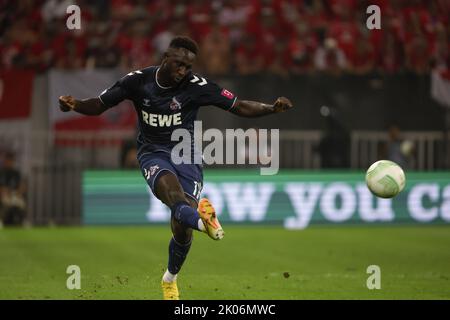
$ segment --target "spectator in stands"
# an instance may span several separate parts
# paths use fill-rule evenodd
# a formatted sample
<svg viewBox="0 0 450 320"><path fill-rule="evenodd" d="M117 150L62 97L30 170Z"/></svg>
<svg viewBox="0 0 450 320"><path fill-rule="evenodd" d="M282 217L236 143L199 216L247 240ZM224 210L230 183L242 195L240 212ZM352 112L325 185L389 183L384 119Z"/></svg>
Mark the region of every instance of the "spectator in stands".
<svg viewBox="0 0 450 320"><path fill-rule="evenodd" d="M264 57L261 45L255 37L251 35L247 34L239 45L236 50L235 56L236 60L236 68L237 72L241 75L252 75L257 74L262 72L264 67Z"/></svg>
<svg viewBox="0 0 450 320"><path fill-rule="evenodd" d="M402 139L400 130L397 125L391 125L388 130L388 134L389 138L387 145L387 159L392 161L396 163L400 166L405 169L411 168L413 159L414 151L414 146L411 141Z"/></svg>
<svg viewBox="0 0 450 320"><path fill-rule="evenodd" d="M314 58L314 62L316 70L325 72L334 75L340 75L342 71L346 69L347 63L344 53L337 45L337 41L332 38L326 38L322 43L316 50Z"/></svg>
<svg viewBox="0 0 450 320"><path fill-rule="evenodd" d="M4 225L22 225L24 221L26 212L25 191L25 185L20 172L15 167L15 155L11 152L7 152L4 156L3 164L0 170L0 228Z"/></svg>
<svg viewBox="0 0 450 320"><path fill-rule="evenodd" d="M325 129L319 143L318 149L321 159L321 168L328 168L341 169L350 167L350 135L348 131L337 117L337 110L324 106L323 106L320 111L325 121Z"/></svg>
<svg viewBox="0 0 450 320"><path fill-rule="evenodd" d="M180 35L189 36L189 31L185 22L183 18L177 18L172 21L169 25L167 29L163 29L158 32L153 39L153 46L156 51L157 56L162 56L169 45L171 41L176 35Z"/></svg>
<svg viewBox="0 0 450 320"><path fill-rule="evenodd" d="M186 15L188 26L191 32L192 37L200 44L208 33L209 34L212 22L212 12L211 1L207 0L191 0L187 6Z"/></svg>
<svg viewBox="0 0 450 320"><path fill-rule="evenodd" d="M368 35L361 35L359 39L356 43L355 49L350 58L349 56L349 70L354 74L360 75L367 74L373 71L375 66L376 58L375 51L367 36Z"/></svg>
<svg viewBox="0 0 450 320"><path fill-rule="evenodd" d="M417 74L424 74L429 72L430 68L430 51L429 46L426 39L423 35L419 34L411 40L411 42L406 45L406 67L411 71Z"/></svg>
<svg viewBox="0 0 450 320"><path fill-rule="evenodd" d="M172 28L174 24L178 24L183 21L184 13L185 8L183 4L178 4L171 0L155 0L150 2L147 6L148 13L154 20L153 29L153 33L155 36L164 32ZM158 45L154 44L156 48L161 52L165 51L161 48L166 48L165 43ZM168 40L167 45L169 43L173 36ZM178 31L174 33L178 35ZM186 30L187 26L183 29Z"/></svg>
<svg viewBox="0 0 450 320"><path fill-rule="evenodd" d="M115 20L124 21L133 19L133 13L134 9L133 5L133 1L129 0L111 0L110 3L110 19Z"/></svg>
<svg viewBox="0 0 450 320"><path fill-rule="evenodd" d="M367 74L374 69L383 73L392 73L407 70L415 74L426 74L430 72L430 63L441 66L448 63L450 24L450 3L445 0L426 1L422 0L400 1L374 0L370 3L379 5L382 12L382 30L370 30L370 41L360 35L361 31L367 31L365 24L367 1L347 0L218 0L214 1L198 0L191 2L184 0L102 0L98 1L37 0L33 1L6 1L0 13L0 69L26 68L41 72L53 67L66 69L122 66L128 70L157 62L153 57L164 48L175 34L191 35L202 44L216 20L227 32L231 48L230 65L236 65L237 73L250 74L273 69L285 73L279 66L281 48L287 48L288 53L283 65L291 74L315 72L326 72L338 75L343 70L353 71L358 74ZM82 9L82 30L77 32L65 29L66 9L70 4L78 4ZM256 55L252 48L245 51L244 39L249 35L255 39L250 42L262 53ZM242 62L256 56L255 70L242 69ZM99 21L105 25L106 35L99 35L96 25ZM304 35L297 33L302 24L308 29ZM324 42L315 37L318 30L322 30ZM259 67L261 59L263 66Z"/></svg>
<svg viewBox="0 0 450 320"><path fill-rule="evenodd" d="M61 35L60 37L56 38L53 44L55 56L55 67L61 69L80 69L85 67L86 59L85 60L87 44L86 39L82 34L77 34L75 31L73 34L65 35Z"/></svg>
<svg viewBox="0 0 450 320"><path fill-rule="evenodd" d="M327 30L326 32L327 38L331 38L335 40L337 46L344 54L347 61L349 61L355 55L356 45L358 42L360 32L359 31L358 24L355 19L356 4L357 0L332 0L330 3L332 14L326 26Z"/></svg>
<svg viewBox="0 0 450 320"><path fill-rule="evenodd" d="M450 67L450 42L448 42L448 37L446 32L445 29L439 29L437 33L437 40L435 49L433 55L433 63L435 68L442 69L446 69Z"/></svg>
<svg viewBox="0 0 450 320"><path fill-rule="evenodd" d="M139 19L130 23L127 29L127 33L119 37L117 44L121 50L122 56L121 66L127 70L134 70L143 68L155 64L157 59L151 40L150 34L151 30L151 26L146 19Z"/></svg>
<svg viewBox="0 0 450 320"><path fill-rule="evenodd" d="M378 69L381 73L392 74L396 73L402 70L402 63L404 59L403 49L401 45L393 33L387 32L384 36L384 40L382 41L381 46L378 57L378 61L377 63Z"/></svg>
<svg viewBox="0 0 450 320"><path fill-rule="evenodd" d="M289 74L289 70L291 63L289 56L289 51L287 45L287 41L279 41L274 44L270 54L267 58L266 56L265 68L269 74L275 75L284 78L288 78Z"/></svg>
<svg viewBox="0 0 450 320"><path fill-rule="evenodd" d="M257 12L255 20L259 22L249 27L249 32L255 39L258 45L264 60L263 65L264 70L271 74L277 75L283 77L288 77L289 59L289 54L287 46L287 36L284 31L280 28L281 22L280 17L271 1L263 1L260 8L254 10Z"/></svg>
<svg viewBox="0 0 450 320"><path fill-rule="evenodd" d="M211 31L205 36L204 40L201 45L201 55L208 58L203 60L204 66L204 71L209 75L224 75L230 73L231 59L231 43L227 32L221 28L217 22L211 26Z"/></svg>
<svg viewBox="0 0 450 320"><path fill-rule="evenodd" d="M314 53L318 45L317 37L308 24L304 21L300 21L295 24L288 46L288 56L289 62L287 63L291 74L297 74L310 73L314 71Z"/></svg>
<svg viewBox="0 0 450 320"><path fill-rule="evenodd" d="M87 55L86 67L90 69L93 68L113 68L119 65L121 57L119 48L115 44L115 34L110 31L106 22L91 22L91 34L88 40L86 57Z"/></svg>
<svg viewBox="0 0 450 320"><path fill-rule="evenodd" d="M303 17L307 24L314 30L322 30L327 28L329 21L329 16L325 7L324 0L313 0L309 2L305 1L304 13Z"/></svg>
<svg viewBox="0 0 450 320"><path fill-rule="evenodd" d="M231 43L233 47L239 44L242 40L245 35L245 26L249 20L251 13L251 7L248 3L248 1L242 0L231 0L225 2L219 13L219 21L222 26L229 30L229 34Z"/></svg>
<svg viewBox="0 0 450 320"><path fill-rule="evenodd" d="M71 0L47 0L42 7L41 14L45 22L49 22L52 20L57 19L55 20L61 19L67 15L66 11L69 6L77 3L73 3L75 2Z"/></svg>

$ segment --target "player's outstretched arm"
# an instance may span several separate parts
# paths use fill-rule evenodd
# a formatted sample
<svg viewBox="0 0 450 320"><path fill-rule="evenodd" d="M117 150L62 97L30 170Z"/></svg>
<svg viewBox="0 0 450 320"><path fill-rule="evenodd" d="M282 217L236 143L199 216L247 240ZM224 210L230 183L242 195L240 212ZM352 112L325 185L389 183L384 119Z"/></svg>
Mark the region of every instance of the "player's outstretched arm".
<svg viewBox="0 0 450 320"><path fill-rule="evenodd" d="M99 115L108 109L104 104L103 104L99 98L94 98L82 100L77 100L71 96L59 96L59 104L61 111L65 112L74 111L86 115Z"/></svg>
<svg viewBox="0 0 450 320"><path fill-rule="evenodd" d="M237 100L233 109L230 111L239 116L246 117L258 117L270 114L284 112L292 108L293 106L290 100L284 97L279 97L273 105L265 104L260 102L243 100Z"/></svg>

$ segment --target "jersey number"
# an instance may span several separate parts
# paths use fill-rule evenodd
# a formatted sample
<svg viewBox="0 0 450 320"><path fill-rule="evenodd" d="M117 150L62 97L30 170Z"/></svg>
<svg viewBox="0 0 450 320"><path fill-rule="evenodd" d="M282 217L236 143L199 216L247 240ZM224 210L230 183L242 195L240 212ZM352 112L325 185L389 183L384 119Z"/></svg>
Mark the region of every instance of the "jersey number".
<svg viewBox="0 0 450 320"><path fill-rule="evenodd" d="M202 191L202 183L200 182L194 181L194 189L193 194L196 199L199 199L201 191Z"/></svg>

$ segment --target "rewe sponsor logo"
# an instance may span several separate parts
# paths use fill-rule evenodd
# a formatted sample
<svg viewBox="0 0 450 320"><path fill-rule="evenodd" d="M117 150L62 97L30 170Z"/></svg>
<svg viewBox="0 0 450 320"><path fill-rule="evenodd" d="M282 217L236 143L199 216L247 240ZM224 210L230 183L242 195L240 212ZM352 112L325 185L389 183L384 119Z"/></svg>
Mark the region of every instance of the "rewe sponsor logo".
<svg viewBox="0 0 450 320"><path fill-rule="evenodd" d="M182 124L181 115L181 113L172 114L166 115L168 114L156 114L148 113L145 111L141 110L142 114L142 118L145 123L151 126L156 127L168 127Z"/></svg>

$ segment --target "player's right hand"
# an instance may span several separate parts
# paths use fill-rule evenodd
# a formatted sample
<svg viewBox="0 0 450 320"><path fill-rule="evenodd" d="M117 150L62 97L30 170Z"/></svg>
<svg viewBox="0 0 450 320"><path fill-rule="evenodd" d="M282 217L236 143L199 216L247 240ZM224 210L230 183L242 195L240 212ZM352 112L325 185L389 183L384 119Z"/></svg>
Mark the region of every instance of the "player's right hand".
<svg viewBox="0 0 450 320"><path fill-rule="evenodd" d="M61 111L66 112L74 110L75 106L75 99L71 96L60 96L59 99L59 106Z"/></svg>
<svg viewBox="0 0 450 320"><path fill-rule="evenodd" d="M279 113L284 112L292 108L293 108L293 106L292 102L288 99L284 97L279 97L275 102L273 105L273 108L275 113Z"/></svg>

